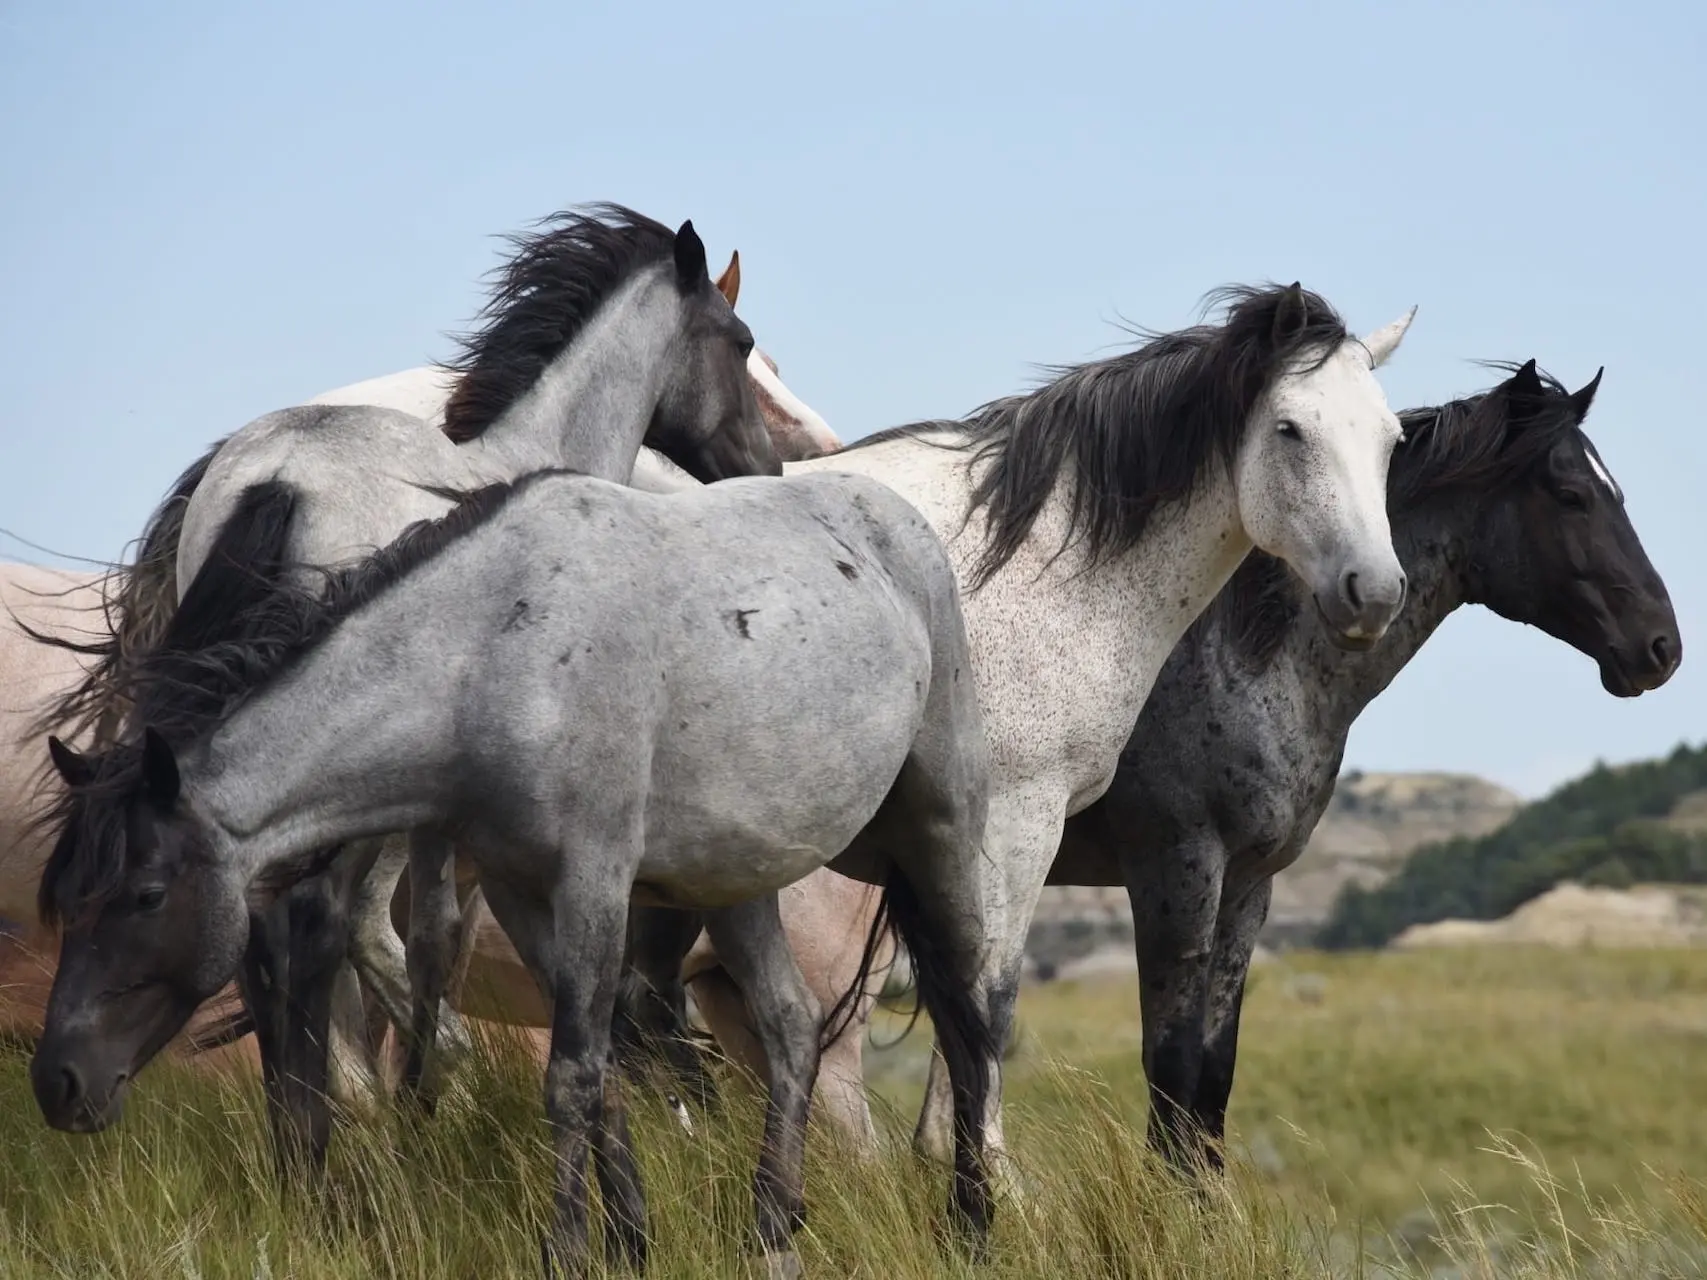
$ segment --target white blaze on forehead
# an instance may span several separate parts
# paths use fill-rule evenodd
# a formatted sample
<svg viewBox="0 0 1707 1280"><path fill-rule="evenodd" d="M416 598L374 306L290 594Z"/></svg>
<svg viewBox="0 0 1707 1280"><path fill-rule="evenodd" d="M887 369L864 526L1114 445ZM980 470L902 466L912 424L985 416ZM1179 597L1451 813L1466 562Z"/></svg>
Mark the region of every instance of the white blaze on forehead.
<svg viewBox="0 0 1707 1280"><path fill-rule="evenodd" d="M1591 442L1584 435L1583 440L1584 449L1591 471L1618 502L1623 503L1624 497L1621 488L1613 478Z"/></svg>
<svg viewBox="0 0 1707 1280"><path fill-rule="evenodd" d="M820 416L785 386L756 346L747 359L748 372L757 389L770 400L777 411L795 424L812 439L817 446L827 451L836 451L842 447L839 439Z"/></svg>

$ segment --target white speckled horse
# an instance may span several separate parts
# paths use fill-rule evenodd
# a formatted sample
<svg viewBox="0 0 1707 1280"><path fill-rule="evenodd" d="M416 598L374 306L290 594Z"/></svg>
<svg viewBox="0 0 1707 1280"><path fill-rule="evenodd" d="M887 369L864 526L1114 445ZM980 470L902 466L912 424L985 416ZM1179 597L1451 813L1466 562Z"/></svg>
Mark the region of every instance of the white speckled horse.
<svg viewBox="0 0 1707 1280"><path fill-rule="evenodd" d="M985 850L996 872L988 905L993 1031L1004 1041L1009 1031L1027 931L1067 819L1102 795L1158 672L1185 631L1255 546L1287 562L1303 582L1337 643L1366 649L1378 641L1403 604L1407 585L1391 541L1386 508L1387 463L1402 431L1373 373L1397 348L1411 314L1358 342L1324 299L1295 286L1227 291L1225 321L1156 337L1128 353L1068 370L1034 393L996 401L961 421L919 423L880 433L828 457L789 466L788 471L851 470L882 480L914 504L943 538L960 574L974 669L992 752L993 780ZM986 1116L985 1149L998 1161L1003 1148L997 1088Z"/></svg>

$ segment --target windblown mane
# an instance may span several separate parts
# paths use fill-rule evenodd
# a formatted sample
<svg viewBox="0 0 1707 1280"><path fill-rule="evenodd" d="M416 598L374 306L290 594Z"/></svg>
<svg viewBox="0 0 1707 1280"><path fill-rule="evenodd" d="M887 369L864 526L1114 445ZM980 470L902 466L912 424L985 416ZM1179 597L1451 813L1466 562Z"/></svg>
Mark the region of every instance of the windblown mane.
<svg viewBox="0 0 1707 1280"><path fill-rule="evenodd" d="M87 665L85 677L46 707L26 731L33 738L52 732L73 740L92 735L98 747L109 742L126 707L118 690L124 685L127 664L160 644L176 603L176 562L184 516L191 498L226 439L215 443L179 476L172 488L150 516L138 541L134 563L114 565L100 580L107 631L101 639L85 641L44 633L19 623L20 628L35 641L95 659Z"/></svg>
<svg viewBox="0 0 1707 1280"><path fill-rule="evenodd" d="M1434 408L1407 410L1399 415L1408 443L1395 453L1389 499L1398 510L1443 491L1467 489L1490 492L1523 476L1548 455L1559 442L1580 426L1579 415L1567 390L1553 376L1536 369L1544 393L1540 399L1526 401L1521 419L1515 421L1504 385ZM1484 362L1485 366L1514 376L1522 366L1511 362Z"/></svg>
<svg viewBox="0 0 1707 1280"><path fill-rule="evenodd" d="M337 571L289 565L247 546L216 545L189 588L160 645L139 657L127 675L125 690L133 706L132 726L152 728L180 751L225 720L242 701L277 679L330 635L338 625L450 545L489 520L538 476L564 473L542 471L468 493L442 518L414 523L391 544L361 562ZM89 784L63 790L36 818L37 827L61 831L44 869L38 894L38 911L46 925L99 908L119 886L126 868L124 829L127 807L140 788L142 747L139 734L94 759L95 777ZM228 529L264 530L288 525L296 495L286 486L271 482L246 489ZM303 572L323 576L323 592L300 581Z"/></svg>
<svg viewBox="0 0 1707 1280"><path fill-rule="evenodd" d="M1057 556L1079 540L1091 566L1129 550L1140 541L1151 515L1161 506L1192 496L1212 462L1230 466L1257 403L1280 374L1309 359L1318 367L1350 337L1339 315L1317 294L1301 290L1302 321L1284 341L1275 340L1276 321L1289 293L1283 287L1232 286L1210 294L1206 304L1226 307L1225 321L1162 334L1143 333L1145 344L1110 359L1051 370L1054 379L1032 392L989 402L961 420L919 422L878 433L848 446L851 450L898 438L947 434L963 438L950 447L975 449L974 462L989 461L972 492L968 513L987 507L987 544L974 572L973 588L988 580L1022 546L1058 482L1069 472L1073 479L1069 530Z"/></svg>
<svg viewBox="0 0 1707 1280"><path fill-rule="evenodd" d="M1438 406L1403 410L1399 415L1406 441L1395 450L1389 476L1389 507L1396 517L1438 494L1467 491L1491 493L1529 473L1558 443L1581 424L1568 391L1551 375L1536 369L1544 395L1524 404L1521 420L1513 417L1511 400L1502 386ZM1281 559L1253 550L1193 625L1193 630L1219 628L1237 652L1259 668L1271 661L1304 609L1304 587ZM1513 376L1521 367L1518 363L1489 361L1484 365Z"/></svg>
<svg viewBox="0 0 1707 1280"><path fill-rule="evenodd" d="M479 437L537 382L546 368L566 349L604 303L636 271L671 255L676 234L660 223L621 206L605 203L551 215L537 224L543 231L506 237L516 254L494 273L493 289L478 318L484 326L460 339L462 351L442 366L456 376L456 385L446 405L443 431L458 444Z"/></svg>

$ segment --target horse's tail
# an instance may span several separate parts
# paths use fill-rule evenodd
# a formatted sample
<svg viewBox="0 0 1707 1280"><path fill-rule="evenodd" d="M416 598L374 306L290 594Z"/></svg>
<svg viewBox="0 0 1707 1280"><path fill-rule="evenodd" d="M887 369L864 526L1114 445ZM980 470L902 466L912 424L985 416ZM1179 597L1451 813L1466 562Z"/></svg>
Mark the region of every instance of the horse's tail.
<svg viewBox="0 0 1707 1280"><path fill-rule="evenodd" d="M847 1030L866 992L884 936L892 933L908 954L917 997L914 1021L920 1008L931 1016L938 1046L951 1073L974 1082L966 1116L956 1109L956 1124L980 1125L987 1100L990 1068L1001 1056L986 1014L979 1008L966 982L966 970L924 912L915 889L898 868L891 868L865 943L857 976L826 1017L820 1045L826 1047Z"/></svg>
<svg viewBox="0 0 1707 1280"><path fill-rule="evenodd" d="M954 1151L953 1208L958 1224L971 1230L974 1242L981 1242L989 1226L991 1209L990 1186L981 1158L979 1135L985 1116L993 1074L1000 1060L1000 1047L987 1015L974 996L968 957L956 953L956 942L924 910L916 891L899 868L891 867L885 887L883 908L911 959L919 1000L930 1016L951 1081L964 1082L966 1089L955 1089L953 1113Z"/></svg>
<svg viewBox="0 0 1707 1280"><path fill-rule="evenodd" d="M820 1036L820 1051L825 1051L851 1027L857 1017L877 967L876 958L886 938L899 944L893 919L889 892L886 888L880 898L865 940L854 979L825 1015ZM922 1004L915 1001L914 1022Z"/></svg>
<svg viewBox="0 0 1707 1280"><path fill-rule="evenodd" d="M49 704L31 727L33 737L52 732L73 740L87 732L96 748L111 745L128 706L125 683L135 659L158 648L177 609L177 561L185 511L225 440L215 443L182 474L146 522L132 563L116 565L101 580L106 633L95 640L79 641L39 632L19 624L34 640L92 658L81 681Z"/></svg>

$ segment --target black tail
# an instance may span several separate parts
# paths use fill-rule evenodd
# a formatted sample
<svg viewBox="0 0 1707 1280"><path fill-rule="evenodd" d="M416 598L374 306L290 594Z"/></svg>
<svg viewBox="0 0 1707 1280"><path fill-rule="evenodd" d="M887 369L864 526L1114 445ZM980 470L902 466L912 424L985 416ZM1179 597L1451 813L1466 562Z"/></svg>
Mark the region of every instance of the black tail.
<svg viewBox="0 0 1707 1280"><path fill-rule="evenodd" d="M876 955L885 937L893 933L894 927L889 893L887 888L881 897L863 948L854 981L825 1015L820 1036L820 1052L827 1050L849 1027L857 1014L860 1002L876 969ZM920 1003L915 1002L915 1021Z"/></svg>
<svg viewBox="0 0 1707 1280"><path fill-rule="evenodd" d="M856 978L826 1016L820 1045L827 1047L848 1028L875 969L875 957L885 934L892 930L909 954L917 996L913 1016L915 1023L920 1009L930 1014L944 1058L950 1068L963 1063L978 1082L973 1114L981 1118L987 1090L987 1065L1000 1057L994 1033L965 985L964 970L924 915L915 891L899 870L892 868L865 944Z"/></svg>
<svg viewBox="0 0 1707 1280"><path fill-rule="evenodd" d="M116 566L101 580L107 634L103 639L81 642L37 632L20 623L20 628L37 641L93 658L84 679L49 705L31 728L32 737L53 733L73 741L90 732L97 749L111 744L127 706L122 690L134 657L152 651L161 641L177 609L176 567L184 515L191 499L225 440L220 440L183 472L144 526L133 562Z"/></svg>
<svg viewBox="0 0 1707 1280"><path fill-rule="evenodd" d="M256 607L271 600L285 571L293 564L287 552L299 493L293 486L274 480L246 487L217 534L212 547L163 630L159 646L190 655L217 645L244 639L245 625L254 617Z"/></svg>
<svg viewBox="0 0 1707 1280"><path fill-rule="evenodd" d="M980 1243L989 1229L991 1210L990 1187L983 1167L980 1134L986 1108L992 1069L1000 1061L1000 1048L985 1012L980 1009L967 979L972 967L966 956L957 956L938 923L927 916L913 887L898 869L891 869L885 889L885 904L895 929L909 953L920 1000L930 1016L951 1081L965 1081L966 1090L956 1089L953 1113L955 1175L953 1205L961 1222Z"/></svg>

